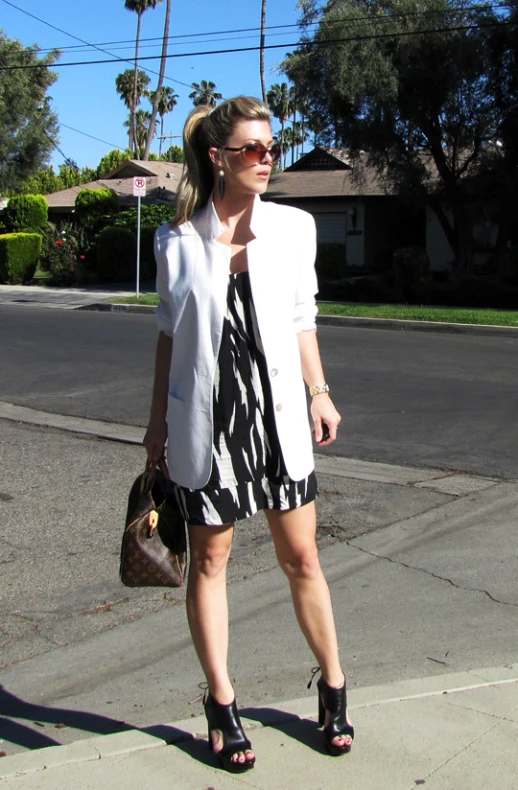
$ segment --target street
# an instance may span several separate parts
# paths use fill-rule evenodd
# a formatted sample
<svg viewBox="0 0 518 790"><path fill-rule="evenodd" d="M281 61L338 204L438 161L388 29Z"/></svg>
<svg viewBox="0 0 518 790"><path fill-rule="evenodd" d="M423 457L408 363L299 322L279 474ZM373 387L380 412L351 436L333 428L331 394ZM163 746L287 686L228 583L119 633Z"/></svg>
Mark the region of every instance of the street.
<svg viewBox="0 0 518 790"><path fill-rule="evenodd" d="M499 336L481 336L327 327L320 327L318 332L327 380L334 400L343 418L338 439L328 453L372 461L434 466L510 479L518 477L518 369L516 362L518 339ZM0 313L0 334L10 342L2 344L0 400L53 412L143 426L146 422L151 392L155 335L155 316L146 315L50 310L2 305Z"/></svg>

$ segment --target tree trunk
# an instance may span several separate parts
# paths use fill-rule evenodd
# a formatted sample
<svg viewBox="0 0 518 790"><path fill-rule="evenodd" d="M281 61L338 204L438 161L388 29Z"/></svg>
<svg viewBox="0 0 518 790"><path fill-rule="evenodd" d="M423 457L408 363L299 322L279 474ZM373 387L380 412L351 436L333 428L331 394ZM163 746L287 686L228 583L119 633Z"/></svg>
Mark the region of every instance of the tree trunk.
<svg viewBox="0 0 518 790"><path fill-rule="evenodd" d="M262 0L261 15L260 51L260 75L263 101L267 103L267 96L264 73L265 61L264 53L265 39L266 15L266 8L267 0Z"/></svg>
<svg viewBox="0 0 518 790"><path fill-rule="evenodd" d="M136 114L138 103L138 64L139 46L141 31L142 12L138 12L137 17L137 27L135 51L134 83L133 88L133 95L132 106L130 111L131 115L130 120L130 134L136 159L139 159L139 148L136 133Z"/></svg>
<svg viewBox="0 0 518 790"><path fill-rule="evenodd" d="M164 116L162 115L159 117L161 118L160 123L160 131L159 152L159 157L161 157L162 151L163 138L164 120Z"/></svg>
<svg viewBox="0 0 518 790"><path fill-rule="evenodd" d="M148 161L150 149L154 136L156 119L164 77L166 64L171 11L171 0L166 0L166 9L162 49L160 67L158 82L153 105L147 136L143 159Z"/></svg>

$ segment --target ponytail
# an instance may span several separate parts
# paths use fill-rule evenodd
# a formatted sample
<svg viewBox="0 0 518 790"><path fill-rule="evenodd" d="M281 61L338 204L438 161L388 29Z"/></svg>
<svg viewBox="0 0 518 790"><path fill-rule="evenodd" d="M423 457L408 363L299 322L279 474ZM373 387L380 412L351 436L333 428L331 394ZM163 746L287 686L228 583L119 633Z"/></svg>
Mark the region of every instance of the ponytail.
<svg viewBox="0 0 518 790"><path fill-rule="evenodd" d="M188 116L183 132L185 163L177 194L177 210L172 225L176 226L190 220L195 211L207 203L214 187L214 177L213 166L208 153L209 147L224 148L232 134L237 123L243 120L262 120L271 121L270 112L266 104L252 97L240 96L223 102L213 109L206 105L197 106Z"/></svg>

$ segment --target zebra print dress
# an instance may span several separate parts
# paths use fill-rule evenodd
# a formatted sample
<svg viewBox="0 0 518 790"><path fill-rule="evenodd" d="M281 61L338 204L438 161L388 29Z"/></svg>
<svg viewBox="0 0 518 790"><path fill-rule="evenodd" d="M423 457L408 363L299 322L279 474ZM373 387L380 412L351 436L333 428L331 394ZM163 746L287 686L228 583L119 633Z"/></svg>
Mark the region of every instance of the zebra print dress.
<svg viewBox="0 0 518 790"><path fill-rule="evenodd" d="M287 475L277 434L268 373L253 302L248 272L229 275L227 307L215 376L213 406L214 436L212 471L207 485L201 489L190 489L173 484L174 493L187 523L194 525L224 525L246 518L263 509L293 509L313 501L317 495L317 483L314 471L303 481L292 481Z"/></svg>

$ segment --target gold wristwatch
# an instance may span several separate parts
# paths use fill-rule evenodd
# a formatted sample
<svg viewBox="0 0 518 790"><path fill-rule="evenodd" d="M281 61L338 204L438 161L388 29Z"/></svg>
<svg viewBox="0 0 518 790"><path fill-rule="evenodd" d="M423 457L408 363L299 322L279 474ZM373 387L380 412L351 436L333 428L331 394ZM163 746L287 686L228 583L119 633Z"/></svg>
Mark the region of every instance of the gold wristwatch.
<svg viewBox="0 0 518 790"><path fill-rule="evenodd" d="M312 397L316 395L321 394L329 393L329 386L325 383L323 384L315 385L310 387L309 390L310 394Z"/></svg>

